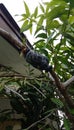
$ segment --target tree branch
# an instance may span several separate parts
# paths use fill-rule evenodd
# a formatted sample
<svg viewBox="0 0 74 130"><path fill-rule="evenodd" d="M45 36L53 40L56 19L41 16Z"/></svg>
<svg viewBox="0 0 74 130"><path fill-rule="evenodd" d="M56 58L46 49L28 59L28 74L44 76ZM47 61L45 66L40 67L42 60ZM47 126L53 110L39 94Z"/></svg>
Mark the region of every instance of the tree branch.
<svg viewBox="0 0 74 130"><path fill-rule="evenodd" d="M69 94L68 94L66 89L64 85L60 82L58 77L54 71L52 70L51 69L50 73L54 79L55 81L55 83L58 88L58 89L65 99L66 102L70 108L74 108L74 103Z"/></svg>

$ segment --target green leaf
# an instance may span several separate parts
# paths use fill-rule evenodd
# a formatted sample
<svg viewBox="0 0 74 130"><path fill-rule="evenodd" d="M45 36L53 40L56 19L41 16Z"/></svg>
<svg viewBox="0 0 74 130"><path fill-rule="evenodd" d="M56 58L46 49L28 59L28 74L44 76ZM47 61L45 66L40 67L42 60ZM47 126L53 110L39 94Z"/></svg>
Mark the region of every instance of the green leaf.
<svg viewBox="0 0 74 130"><path fill-rule="evenodd" d="M74 0L64 0L65 2L70 3L70 7L73 8L74 8Z"/></svg>
<svg viewBox="0 0 74 130"><path fill-rule="evenodd" d="M37 26L37 28L34 34L35 35L44 28L41 26L42 27Z"/></svg>
<svg viewBox="0 0 74 130"><path fill-rule="evenodd" d="M33 15L36 19L38 12L38 7L36 7Z"/></svg>
<svg viewBox="0 0 74 130"><path fill-rule="evenodd" d="M21 28L21 32L23 32L29 30L32 26L31 22L29 25L28 20L26 20L22 26Z"/></svg>
<svg viewBox="0 0 74 130"><path fill-rule="evenodd" d="M70 35L68 32L66 35L65 33L65 37L69 39L74 42L74 35L73 37L70 32Z"/></svg>
<svg viewBox="0 0 74 130"><path fill-rule="evenodd" d="M53 32L48 36L47 41L47 43L53 38L54 32Z"/></svg>
<svg viewBox="0 0 74 130"><path fill-rule="evenodd" d="M42 4L40 4L40 8L43 13L45 12L44 8Z"/></svg>
<svg viewBox="0 0 74 130"><path fill-rule="evenodd" d="M38 17L40 17L38 23L37 21L37 26L35 32L34 36L35 34L36 36L36 33L44 29L43 23L44 17L44 15L42 14Z"/></svg>
<svg viewBox="0 0 74 130"><path fill-rule="evenodd" d="M62 62L61 66L62 68L67 69L68 69L68 68L67 64L63 64Z"/></svg>
<svg viewBox="0 0 74 130"><path fill-rule="evenodd" d="M27 15L25 13L21 15L25 21L27 19Z"/></svg>
<svg viewBox="0 0 74 130"><path fill-rule="evenodd" d="M50 23L49 28L51 29L58 28L60 25L58 21L56 20L54 20Z"/></svg>
<svg viewBox="0 0 74 130"><path fill-rule="evenodd" d="M35 45L39 43L45 42L44 41L44 39L41 39L37 41L33 44Z"/></svg>
<svg viewBox="0 0 74 130"><path fill-rule="evenodd" d="M30 34L32 34L32 25L30 28Z"/></svg>
<svg viewBox="0 0 74 130"><path fill-rule="evenodd" d="M24 21L24 22L21 28L21 32L24 32L24 28L28 25L28 20Z"/></svg>
<svg viewBox="0 0 74 130"><path fill-rule="evenodd" d="M40 41L42 42L38 42L35 44L35 48L39 48L40 51L42 47L43 48L45 45L44 41ZM41 40L42 40L42 39L41 38Z"/></svg>
<svg viewBox="0 0 74 130"><path fill-rule="evenodd" d="M67 21L68 16L68 12L64 13L64 14L60 16L60 20L63 22Z"/></svg>
<svg viewBox="0 0 74 130"><path fill-rule="evenodd" d="M37 24L37 28L36 31L39 27L40 29L42 25L44 20L44 16L42 15L41 15L39 20Z"/></svg>
<svg viewBox="0 0 74 130"><path fill-rule="evenodd" d="M56 98L51 98L52 102L53 102L58 106L63 107L64 105L61 101L60 99Z"/></svg>
<svg viewBox="0 0 74 130"><path fill-rule="evenodd" d="M31 16L30 15L29 7L28 6L24 0L24 5L27 17Z"/></svg>
<svg viewBox="0 0 74 130"><path fill-rule="evenodd" d="M74 22L74 16L70 16L68 21L69 21L70 24L73 24Z"/></svg>
<svg viewBox="0 0 74 130"><path fill-rule="evenodd" d="M47 34L45 33L41 33L37 35L36 38L40 37L41 38L47 38Z"/></svg>
<svg viewBox="0 0 74 130"><path fill-rule="evenodd" d="M47 52L46 48L40 48L40 52L44 54L48 57L48 50Z"/></svg>
<svg viewBox="0 0 74 130"><path fill-rule="evenodd" d="M22 15L18 15L22 17L19 21L19 22L24 21L27 19L27 15L25 14L20 14Z"/></svg>
<svg viewBox="0 0 74 130"><path fill-rule="evenodd" d="M63 14L66 13L67 10L66 10L65 6L60 5L60 6L55 7L50 11L46 14L46 18L50 19L48 20L53 20L55 18L59 17Z"/></svg>
<svg viewBox="0 0 74 130"><path fill-rule="evenodd" d="M50 10L48 9L53 9L55 6L64 5L67 3L63 0L53 0L50 2L44 2L44 3L46 6L46 13Z"/></svg>
<svg viewBox="0 0 74 130"><path fill-rule="evenodd" d="M70 112L70 113L74 115L74 108L69 110Z"/></svg>
<svg viewBox="0 0 74 130"><path fill-rule="evenodd" d="M64 118L64 127L67 129L65 130L70 130L70 124L68 119Z"/></svg>

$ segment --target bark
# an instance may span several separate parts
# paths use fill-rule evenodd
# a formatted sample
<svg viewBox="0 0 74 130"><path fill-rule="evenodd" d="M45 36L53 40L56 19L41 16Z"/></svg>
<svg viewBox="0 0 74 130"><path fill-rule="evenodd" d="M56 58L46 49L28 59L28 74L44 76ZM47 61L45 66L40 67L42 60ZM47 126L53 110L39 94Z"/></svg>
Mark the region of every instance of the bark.
<svg viewBox="0 0 74 130"><path fill-rule="evenodd" d="M55 81L55 83L58 88L58 89L63 96L64 96L65 100L69 106L70 108L74 108L74 103L70 96L68 94L64 85L62 85L64 84L60 82L58 77L54 71L52 70L51 69L50 73L54 79Z"/></svg>

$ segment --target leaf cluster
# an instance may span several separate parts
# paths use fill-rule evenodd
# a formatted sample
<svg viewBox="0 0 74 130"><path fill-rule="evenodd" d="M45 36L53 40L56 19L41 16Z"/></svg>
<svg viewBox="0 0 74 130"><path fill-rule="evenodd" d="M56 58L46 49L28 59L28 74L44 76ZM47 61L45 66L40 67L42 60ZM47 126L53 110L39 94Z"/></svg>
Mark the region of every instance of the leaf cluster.
<svg viewBox="0 0 74 130"><path fill-rule="evenodd" d="M69 0L52 0L49 2L44 2L38 5L40 6L38 8L37 6L32 14L30 11L28 6L24 1L25 13L26 14L22 14L23 19L22 19L24 22L21 28L21 32L22 31L30 30L30 31L35 38L36 39L33 45L35 49L36 50L44 54L49 58L49 62L51 63L58 74L63 81L67 79L73 75L74 71L74 10L73 1Z"/></svg>

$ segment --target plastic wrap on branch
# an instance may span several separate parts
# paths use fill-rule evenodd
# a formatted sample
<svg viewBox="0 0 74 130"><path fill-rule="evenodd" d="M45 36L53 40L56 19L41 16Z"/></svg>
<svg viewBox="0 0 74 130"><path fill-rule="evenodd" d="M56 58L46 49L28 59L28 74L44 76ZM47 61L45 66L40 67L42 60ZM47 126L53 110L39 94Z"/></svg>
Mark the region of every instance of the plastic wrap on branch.
<svg viewBox="0 0 74 130"><path fill-rule="evenodd" d="M45 70L46 72L51 71L52 67L53 66L49 66L49 62L47 57L32 50L27 50L25 57L27 62L29 63L34 67L40 70Z"/></svg>

